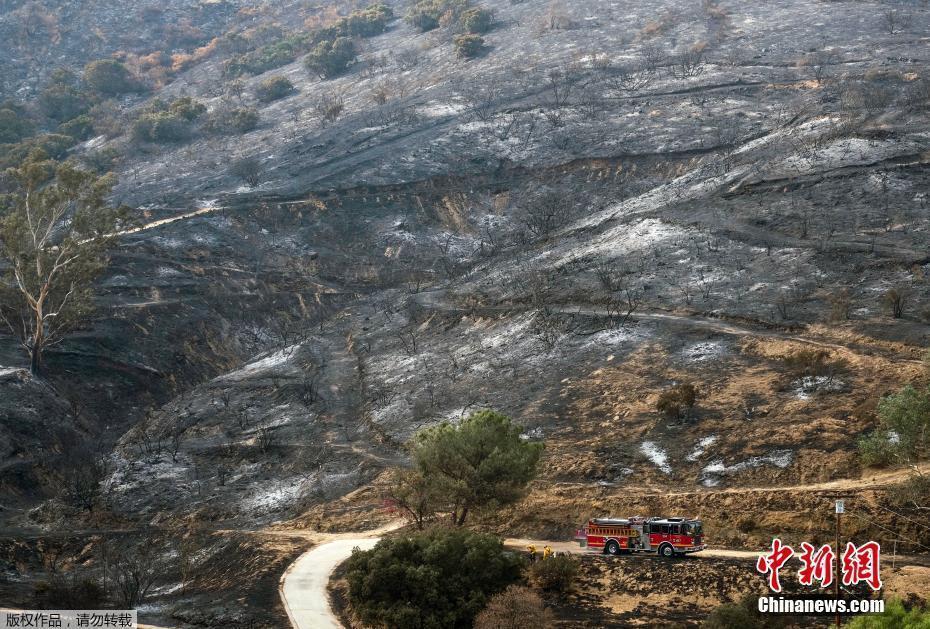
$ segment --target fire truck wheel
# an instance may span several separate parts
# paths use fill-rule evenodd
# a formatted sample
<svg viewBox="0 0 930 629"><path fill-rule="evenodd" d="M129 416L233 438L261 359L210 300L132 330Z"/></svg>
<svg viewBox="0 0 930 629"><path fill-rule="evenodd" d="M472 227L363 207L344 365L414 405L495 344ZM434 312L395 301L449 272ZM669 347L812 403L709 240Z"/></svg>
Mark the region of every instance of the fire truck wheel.
<svg viewBox="0 0 930 629"><path fill-rule="evenodd" d="M611 555L619 555L621 551L620 546L618 542L614 540L607 541L605 548L606 552Z"/></svg>
<svg viewBox="0 0 930 629"><path fill-rule="evenodd" d="M675 553L673 546L669 544L664 544L659 547L658 551L659 555L666 558L670 558L674 557Z"/></svg>

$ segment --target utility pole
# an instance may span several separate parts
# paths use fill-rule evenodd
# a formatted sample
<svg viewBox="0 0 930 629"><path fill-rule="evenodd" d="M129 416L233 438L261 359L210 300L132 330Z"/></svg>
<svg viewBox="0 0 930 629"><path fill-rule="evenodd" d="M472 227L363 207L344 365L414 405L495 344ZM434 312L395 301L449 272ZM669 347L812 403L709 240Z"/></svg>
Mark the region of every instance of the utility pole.
<svg viewBox="0 0 930 629"><path fill-rule="evenodd" d="M843 502L839 499L836 503L836 547L834 585L835 585L835 600L839 602L840 594L840 539L841 515L843 508ZM836 627L839 629L841 625L841 619L837 606L836 621Z"/></svg>

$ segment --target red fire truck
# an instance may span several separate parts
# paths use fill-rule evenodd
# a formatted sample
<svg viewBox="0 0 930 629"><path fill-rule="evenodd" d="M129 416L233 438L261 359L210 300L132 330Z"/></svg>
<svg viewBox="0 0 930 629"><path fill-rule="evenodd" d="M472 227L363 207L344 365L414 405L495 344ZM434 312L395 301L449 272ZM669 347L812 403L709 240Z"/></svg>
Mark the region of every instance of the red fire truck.
<svg viewBox="0 0 930 629"><path fill-rule="evenodd" d="M623 553L640 552L655 552L664 557L672 557L678 554L697 552L705 548L701 520L679 518L641 517L621 518L596 518L589 520L585 526L577 532L576 538L581 545L596 551L615 555Z"/></svg>

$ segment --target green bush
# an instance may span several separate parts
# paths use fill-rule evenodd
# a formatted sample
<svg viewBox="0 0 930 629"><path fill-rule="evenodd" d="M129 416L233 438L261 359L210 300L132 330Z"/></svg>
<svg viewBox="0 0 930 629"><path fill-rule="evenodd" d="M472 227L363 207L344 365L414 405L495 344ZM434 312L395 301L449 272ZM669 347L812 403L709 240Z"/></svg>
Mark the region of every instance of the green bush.
<svg viewBox="0 0 930 629"><path fill-rule="evenodd" d="M885 606L884 613L863 615L856 617L847 625L848 629L930 629L930 610L914 606L909 609L899 600L887 600Z"/></svg>
<svg viewBox="0 0 930 629"><path fill-rule="evenodd" d="M151 142L162 143L183 142L192 138L194 131L193 123L206 112L206 108L203 104L188 97L182 97L168 104L159 99L155 99L134 122L132 128L132 138L138 142Z"/></svg>
<svg viewBox="0 0 930 629"><path fill-rule="evenodd" d="M141 86L137 80L133 78L127 68L120 62L110 59L104 59L91 62L85 66L83 77L85 85L94 92L106 96L113 96L142 90Z"/></svg>
<svg viewBox="0 0 930 629"><path fill-rule="evenodd" d="M168 112L159 112L157 113L147 113L140 116L133 122L132 131L132 139L137 142L152 142L161 143L182 142L190 139L194 133L191 123L183 117L174 115Z"/></svg>
<svg viewBox="0 0 930 629"><path fill-rule="evenodd" d="M294 85L290 80L283 76L273 76L263 81L256 90L256 98L262 102L270 102L281 99L291 94L294 90Z"/></svg>
<svg viewBox="0 0 930 629"><path fill-rule="evenodd" d="M312 34L297 34L282 39L245 54L236 56L229 60L224 68L224 76L232 78L247 74L257 75L293 62L312 45L313 38Z"/></svg>
<svg viewBox="0 0 930 629"><path fill-rule="evenodd" d="M520 579L524 561L516 554L505 550L501 540L492 536L459 529L444 529L440 528L415 535L383 539L370 551L354 551L347 564L347 577L352 608L364 623L374 626L385 626L397 629L469 629L475 617L486 605L490 597Z"/></svg>
<svg viewBox="0 0 930 629"><path fill-rule="evenodd" d="M75 143L74 138L67 135L48 133L28 138L18 143L4 146L0 152L0 168L10 168L20 165L29 155L39 151L48 159L61 160L66 156L68 151Z"/></svg>
<svg viewBox="0 0 930 629"><path fill-rule="evenodd" d="M171 115L182 118L190 122L194 121L204 114L207 110L206 106L190 97L183 97L174 101L169 105L167 110Z"/></svg>
<svg viewBox="0 0 930 629"><path fill-rule="evenodd" d="M468 8L468 0L418 0L408 11L405 17L406 21L423 32L432 30L443 24L453 24Z"/></svg>
<svg viewBox="0 0 930 629"><path fill-rule="evenodd" d="M386 30L388 22L394 17L392 9L381 3L376 3L362 10L354 11L342 21L341 29L345 35L352 37L372 37L382 33Z"/></svg>
<svg viewBox="0 0 930 629"><path fill-rule="evenodd" d="M323 79L334 77L346 71L356 58L355 46L351 39L344 37L338 37L332 40L325 40L319 43L308 55L305 61L305 66L309 70Z"/></svg>
<svg viewBox="0 0 930 629"><path fill-rule="evenodd" d="M70 136L77 142L86 140L93 136L94 132L94 127L92 118L88 114L83 114L66 121L59 125L57 130L59 134Z"/></svg>
<svg viewBox="0 0 930 629"><path fill-rule="evenodd" d="M878 430L860 438L857 443L860 457L862 464L866 466L884 466L893 463L897 457L896 444L890 440L887 431Z"/></svg>
<svg viewBox="0 0 930 629"><path fill-rule="evenodd" d="M31 121L21 112L16 110L15 106L5 106L0 109L0 143L16 143L33 134L35 130Z"/></svg>
<svg viewBox="0 0 930 629"><path fill-rule="evenodd" d="M475 34L483 34L490 30L493 23L493 13L490 11L481 7L474 7L463 12L458 20L461 27L465 32Z"/></svg>
<svg viewBox="0 0 930 629"><path fill-rule="evenodd" d="M231 135L244 133L255 129L258 125L260 119L258 111L254 108L248 107L238 107L234 108L220 107L209 115L204 125L204 129L209 133L216 135Z"/></svg>
<svg viewBox="0 0 930 629"><path fill-rule="evenodd" d="M483 38L478 35L470 34L461 34L455 36L453 41L456 53L459 57L469 59L477 57L481 55L485 48L485 43Z"/></svg>
<svg viewBox="0 0 930 629"><path fill-rule="evenodd" d="M572 556L562 555L543 559L532 564L530 568L530 578L534 585L544 591L564 594L572 588L580 568L580 561Z"/></svg>
<svg viewBox="0 0 930 629"><path fill-rule="evenodd" d="M74 86L61 84L52 84L47 87L39 94L37 99L40 110L50 119L60 122L71 120L87 112L90 107L87 96Z"/></svg>
<svg viewBox="0 0 930 629"><path fill-rule="evenodd" d="M897 434L897 447L902 457L910 463L914 463L930 454L930 387L920 391L909 385L898 393L886 397L879 402L878 409L882 428Z"/></svg>

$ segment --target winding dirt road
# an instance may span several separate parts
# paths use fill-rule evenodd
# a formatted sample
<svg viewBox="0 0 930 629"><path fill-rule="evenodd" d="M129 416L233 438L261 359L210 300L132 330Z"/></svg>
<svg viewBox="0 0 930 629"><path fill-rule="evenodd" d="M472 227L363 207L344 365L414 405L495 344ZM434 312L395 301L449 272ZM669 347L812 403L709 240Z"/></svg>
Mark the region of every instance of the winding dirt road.
<svg viewBox="0 0 930 629"><path fill-rule="evenodd" d="M294 629L339 629L343 627L331 609L327 588L332 573L340 563L348 559L355 547L364 550L372 549L383 534L403 525L398 521L362 534L319 534L318 538L321 543L299 557L282 576L279 587L279 595Z"/></svg>

